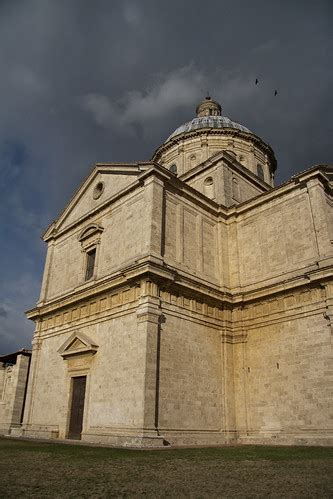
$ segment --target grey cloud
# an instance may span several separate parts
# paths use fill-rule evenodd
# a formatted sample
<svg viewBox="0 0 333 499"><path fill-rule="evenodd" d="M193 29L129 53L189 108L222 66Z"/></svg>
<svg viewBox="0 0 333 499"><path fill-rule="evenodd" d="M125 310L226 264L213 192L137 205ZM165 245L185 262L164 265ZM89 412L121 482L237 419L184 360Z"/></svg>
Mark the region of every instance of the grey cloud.
<svg viewBox="0 0 333 499"><path fill-rule="evenodd" d="M143 16L142 11L139 6L139 4L133 1L131 2L125 2L123 8L123 15L126 22L131 26L138 26L143 19L142 18Z"/></svg>
<svg viewBox="0 0 333 499"><path fill-rule="evenodd" d="M35 276L26 273L19 276L15 279L9 280L6 283L0 282L0 296L5 296L5 300L0 307L0 317L1 321L0 336L0 354L12 350L22 347L28 347L31 342L32 333L34 329L34 324L24 318L24 311L32 307L38 295L39 285L39 279ZM12 275L15 275L13 268L11 270Z"/></svg>
<svg viewBox="0 0 333 499"><path fill-rule="evenodd" d="M92 93L83 96L80 100L80 104L83 110L90 112L96 124L101 126L108 127L114 121L114 117L116 117L116 110L111 103L109 98L104 95Z"/></svg>
<svg viewBox="0 0 333 499"><path fill-rule="evenodd" d="M4 306L0 306L0 317L7 317L8 314L6 308Z"/></svg>
<svg viewBox="0 0 333 499"><path fill-rule="evenodd" d="M35 97L39 97L40 94L44 93L46 89L44 84L34 71L30 68L22 64L12 67L8 74L9 83L12 87L17 89L17 91L22 92L27 96L31 97L32 94Z"/></svg>

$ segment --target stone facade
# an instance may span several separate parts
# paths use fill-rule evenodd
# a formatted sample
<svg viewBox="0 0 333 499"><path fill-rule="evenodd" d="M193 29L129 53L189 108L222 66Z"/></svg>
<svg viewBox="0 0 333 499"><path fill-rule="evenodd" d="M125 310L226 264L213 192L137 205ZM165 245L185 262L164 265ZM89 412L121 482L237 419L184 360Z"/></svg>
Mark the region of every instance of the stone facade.
<svg viewBox="0 0 333 499"><path fill-rule="evenodd" d="M276 163L272 149L252 133L236 129L202 127L171 138L157 150L150 162L131 164L97 164L57 221L43 234L48 248L40 299L36 307L26 315L36 323L32 360L22 434L31 437L67 438L73 421L75 378L85 378L85 391L80 438L85 441L130 446L223 444L227 442L332 444L332 411L333 229L332 168L325 166L311 168L275 189L273 177ZM212 116L219 116L220 108L212 106Z"/></svg>

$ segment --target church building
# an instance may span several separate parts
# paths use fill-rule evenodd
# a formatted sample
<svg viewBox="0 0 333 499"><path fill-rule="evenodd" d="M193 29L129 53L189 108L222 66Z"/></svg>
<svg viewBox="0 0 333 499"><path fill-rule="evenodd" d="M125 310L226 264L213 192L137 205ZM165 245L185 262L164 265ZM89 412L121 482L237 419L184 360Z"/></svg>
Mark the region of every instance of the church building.
<svg viewBox="0 0 333 499"><path fill-rule="evenodd" d="M22 422L6 429L7 434L53 439L81 439L86 442L135 447L150 447L236 443L333 445L332 407L333 263L333 166L322 165L309 168L278 187L273 186L277 160L270 146L247 128L221 115L221 106L209 96L197 106L195 118L177 128L155 152L150 161L131 163L97 163L57 220L42 235L48 248L39 302L26 316L36 324Z"/></svg>

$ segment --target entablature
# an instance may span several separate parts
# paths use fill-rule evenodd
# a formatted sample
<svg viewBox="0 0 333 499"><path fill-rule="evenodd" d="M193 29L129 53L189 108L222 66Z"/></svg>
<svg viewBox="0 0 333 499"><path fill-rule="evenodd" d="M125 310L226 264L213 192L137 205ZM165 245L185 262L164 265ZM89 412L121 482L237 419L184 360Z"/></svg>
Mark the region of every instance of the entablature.
<svg viewBox="0 0 333 499"><path fill-rule="evenodd" d="M294 277L288 281L278 282L253 290L245 292L239 289L235 293L226 288L222 289L207 282L197 277L191 277L167 266L153 258L151 261L145 261L125 269L100 282L95 282L80 291L76 291L45 303L26 312L26 317L37 322L45 316L52 314L69 307L79 307L106 293L112 293L125 288L134 289L140 289L142 282L154 282L154 287L143 287L136 299L144 293L158 297L161 290L166 293L177 292L191 296L228 308L243 306L256 300L264 299L283 293L287 293L294 289L298 289L308 286L318 286L333 282L333 269L332 265Z"/></svg>

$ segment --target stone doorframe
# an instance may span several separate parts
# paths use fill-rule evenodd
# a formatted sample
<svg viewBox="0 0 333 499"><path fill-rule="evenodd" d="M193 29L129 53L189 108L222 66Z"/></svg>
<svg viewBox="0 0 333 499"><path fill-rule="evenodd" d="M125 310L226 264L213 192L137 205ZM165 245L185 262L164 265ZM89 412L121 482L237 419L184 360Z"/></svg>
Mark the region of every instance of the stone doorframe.
<svg viewBox="0 0 333 499"><path fill-rule="evenodd" d="M98 349L98 345L87 336L80 332L74 332L59 349L58 352L63 358L67 365L67 378L66 382L68 397L67 401L66 424L64 437L68 438L71 409L71 405L73 393L73 378L82 376L86 376L86 384L84 408L82 429L81 436L87 427L89 410L90 390L90 371L93 358Z"/></svg>

